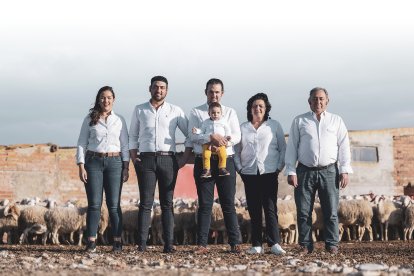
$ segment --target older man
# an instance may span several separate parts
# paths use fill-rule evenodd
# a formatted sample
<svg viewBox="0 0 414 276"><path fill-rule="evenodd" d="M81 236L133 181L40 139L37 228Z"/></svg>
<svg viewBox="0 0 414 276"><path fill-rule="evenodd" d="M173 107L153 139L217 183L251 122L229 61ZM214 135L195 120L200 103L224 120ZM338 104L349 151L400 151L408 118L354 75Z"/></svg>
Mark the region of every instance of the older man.
<svg viewBox="0 0 414 276"><path fill-rule="evenodd" d="M324 229L325 247L328 252L334 254L338 252L339 235L337 210L339 201L339 188L345 188L348 183L348 173L352 173L349 139L347 129L341 117L326 111L329 100L327 89L317 87L311 90L308 101L311 111L298 116L293 121L290 131L285 158L286 172L289 184L295 186L294 193L297 210L297 219L299 235L300 252L305 253L313 252L312 231L312 213L316 192L318 192L323 213L324 223Z"/></svg>

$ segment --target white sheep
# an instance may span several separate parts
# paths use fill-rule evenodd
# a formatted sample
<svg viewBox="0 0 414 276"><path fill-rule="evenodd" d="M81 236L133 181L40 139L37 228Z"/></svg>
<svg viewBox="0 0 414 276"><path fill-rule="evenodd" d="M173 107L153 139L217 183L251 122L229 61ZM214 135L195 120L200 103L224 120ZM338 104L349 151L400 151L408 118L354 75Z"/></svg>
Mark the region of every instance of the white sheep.
<svg viewBox="0 0 414 276"><path fill-rule="evenodd" d="M11 245L12 239L11 233L16 231L18 226L18 218L20 214L20 209L18 205L14 203L8 203L8 205L0 207L0 237L3 237L4 233L7 233L7 243Z"/></svg>
<svg viewBox="0 0 414 276"><path fill-rule="evenodd" d="M386 241L388 240L388 230L390 226L392 227L401 228L403 220L403 211L400 204L392 201L388 199L384 199L382 196L378 201L377 208L377 216L380 227L381 240Z"/></svg>
<svg viewBox="0 0 414 276"><path fill-rule="evenodd" d="M409 197L405 197L403 200L404 212L404 240L408 240L409 241L413 239L414 225L414 202Z"/></svg>
<svg viewBox="0 0 414 276"><path fill-rule="evenodd" d="M196 226L195 219L195 206L188 201L184 205L178 206L174 208L174 226L175 240L178 244L178 240L177 238L179 233L183 233L183 245L194 243L193 238Z"/></svg>
<svg viewBox="0 0 414 276"><path fill-rule="evenodd" d="M357 227L358 231L358 237L359 241L361 241L365 232L368 231L369 235L369 240L372 241L373 237L371 224L373 215L372 207L368 201L362 200L341 200L339 203L338 213L339 225L340 234L339 239L341 239L344 231L347 230L348 235L350 238L349 227Z"/></svg>
<svg viewBox="0 0 414 276"><path fill-rule="evenodd" d="M78 245L80 246L82 243L83 232L86 227L86 217L87 207L76 207L72 208L66 207L57 207L47 211L44 216L44 217L48 231L51 235L53 244L60 244L58 234L70 234L72 239L73 232L77 232L79 234L79 238Z"/></svg>
<svg viewBox="0 0 414 276"><path fill-rule="evenodd" d="M42 235L42 241L47 239L46 233L47 231L46 223L44 219L44 216L48 209L43 206L36 205L34 206L29 206L23 209L19 217L18 222L19 233L21 233L19 240L19 244L29 244L28 238L29 234Z"/></svg>
<svg viewBox="0 0 414 276"><path fill-rule="evenodd" d="M122 240L124 244L135 244L135 234L138 230L138 207L135 203L135 205L128 205L122 206L122 217L123 225Z"/></svg>
<svg viewBox="0 0 414 276"><path fill-rule="evenodd" d="M277 203L278 227L279 227L283 242L291 244L297 241L297 235L296 231L297 227L297 215L295 201L288 199L286 200L278 200Z"/></svg>

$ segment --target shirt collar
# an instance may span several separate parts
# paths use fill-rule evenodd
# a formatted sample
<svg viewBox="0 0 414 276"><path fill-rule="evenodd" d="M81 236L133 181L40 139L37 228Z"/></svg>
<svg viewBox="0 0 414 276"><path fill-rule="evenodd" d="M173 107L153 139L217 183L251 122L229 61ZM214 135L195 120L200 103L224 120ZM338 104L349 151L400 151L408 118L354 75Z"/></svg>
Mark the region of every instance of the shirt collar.
<svg viewBox="0 0 414 276"><path fill-rule="evenodd" d="M317 119L316 113L315 113L312 111L310 111L310 115L315 119ZM327 113L326 109L325 111L321 113L321 119L325 117L326 117Z"/></svg>

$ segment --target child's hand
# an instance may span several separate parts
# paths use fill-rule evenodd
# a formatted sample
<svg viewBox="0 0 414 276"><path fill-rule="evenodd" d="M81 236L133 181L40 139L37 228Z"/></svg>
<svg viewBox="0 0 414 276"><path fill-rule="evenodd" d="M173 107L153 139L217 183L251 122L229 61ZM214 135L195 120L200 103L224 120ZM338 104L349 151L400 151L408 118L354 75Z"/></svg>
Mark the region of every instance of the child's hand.
<svg viewBox="0 0 414 276"><path fill-rule="evenodd" d="M201 134L201 130L197 128L193 127L192 129L192 133L195 134Z"/></svg>

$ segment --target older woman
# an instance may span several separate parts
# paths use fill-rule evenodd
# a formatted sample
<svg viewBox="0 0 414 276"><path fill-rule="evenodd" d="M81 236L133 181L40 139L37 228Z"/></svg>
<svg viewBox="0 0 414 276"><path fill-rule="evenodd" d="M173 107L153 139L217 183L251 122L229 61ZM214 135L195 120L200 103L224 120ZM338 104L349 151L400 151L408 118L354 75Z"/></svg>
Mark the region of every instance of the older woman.
<svg viewBox="0 0 414 276"><path fill-rule="evenodd" d="M248 121L241 124L241 141L236 147L236 157L235 159L236 167L245 185L245 191L248 208L251 219L252 241L252 247L246 252L250 254L259 254L264 252L262 245L262 209L264 209L267 242L271 253L278 255L286 253L279 244L280 240L277 217L277 207L278 175L284 166L284 159L286 144L283 131L279 122L270 118L269 113L271 109L271 105L266 94L262 93L258 93L249 99L247 105L247 117Z"/></svg>
<svg viewBox="0 0 414 276"><path fill-rule="evenodd" d="M88 201L87 220L87 230L88 242L85 250L91 252L96 252L96 237L100 216L103 193L105 189L106 201L108 209L111 223L112 233L114 238L113 251L119 253L122 249L121 237L122 229L122 215L120 205L120 197L123 182L127 181L129 176L128 169L129 160L128 141L128 131L125 121L123 117L113 112L113 105L115 98L115 94L112 88L108 86L104 86L97 93L94 107L90 109L89 113L84 120L81 129L78 141L77 154L77 163L79 167L79 175L82 182L84 183Z"/></svg>

